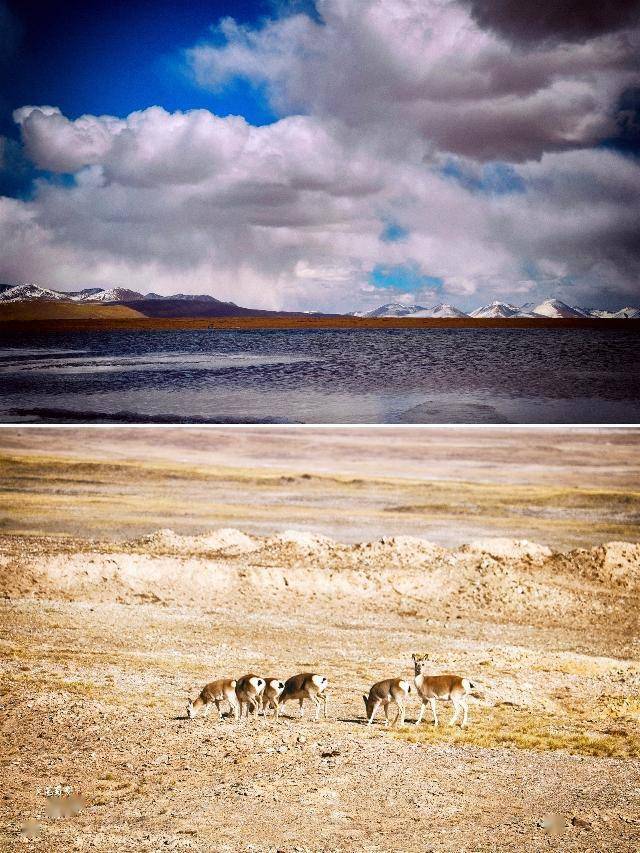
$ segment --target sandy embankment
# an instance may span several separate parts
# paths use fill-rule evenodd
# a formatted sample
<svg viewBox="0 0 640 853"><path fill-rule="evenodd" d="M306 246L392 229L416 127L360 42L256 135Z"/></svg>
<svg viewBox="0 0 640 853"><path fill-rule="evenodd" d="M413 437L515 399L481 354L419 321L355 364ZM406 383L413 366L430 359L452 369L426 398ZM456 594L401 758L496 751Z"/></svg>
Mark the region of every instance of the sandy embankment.
<svg viewBox="0 0 640 853"><path fill-rule="evenodd" d="M617 627L632 626L638 618L628 605L640 592L640 544L614 542L593 548L559 552L525 540L499 539L480 540L457 549L447 549L417 537L401 536L348 545L320 535L289 530L271 537L252 536L236 529L222 529L200 536L181 536L168 529L125 543L84 543L45 541L6 537L2 572L4 591L10 598L22 594L90 601L158 601L176 606L199 606L237 596L283 595L318 600L318 606L330 607L350 599L375 610L389 604L424 604L446 619L472 612L475 620L520 620L551 625L571 620L571 625L592 624L617 611Z"/></svg>
<svg viewBox="0 0 640 853"><path fill-rule="evenodd" d="M0 305L0 323L17 324L24 331L30 331L37 334L45 325L53 323L53 329L58 322L69 323L77 322L84 323L88 321L104 324L137 318L144 319L143 315L131 308L123 305L97 304L87 305L63 302L24 302L4 303ZM5 329L10 330L6 325Z"/></svg>

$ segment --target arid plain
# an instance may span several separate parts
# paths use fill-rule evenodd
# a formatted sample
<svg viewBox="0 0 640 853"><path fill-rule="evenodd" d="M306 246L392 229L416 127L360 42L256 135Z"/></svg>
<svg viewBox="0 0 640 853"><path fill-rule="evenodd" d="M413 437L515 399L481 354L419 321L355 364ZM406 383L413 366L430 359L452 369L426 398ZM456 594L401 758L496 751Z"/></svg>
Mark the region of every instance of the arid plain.
<svg viewBox="0 0 640 853"><path fill-rule="evenodd" d="M3 845L12 850L19 839L38 850L391 851L637 850L640 845L640 665L638 650L640 584L640 434L635 430L269 429L7 429L0 431L0 576L2 580L2 665ZM464 731L428 723L399 730L365 726L362 692L383 676L411 676L411 652L430 653L435 672L456 671L479 684L479 697L470 702L471 727ZM328 721L298 720L289 704L280 720L186 719L186 704L208 680L250 672L281 678L310 668L329 677ZM55 818L45 789L68 785L84 804ZM408 718L415 721L419 704L411 697ZM452 713L442 706L441 723Z"/></svg>

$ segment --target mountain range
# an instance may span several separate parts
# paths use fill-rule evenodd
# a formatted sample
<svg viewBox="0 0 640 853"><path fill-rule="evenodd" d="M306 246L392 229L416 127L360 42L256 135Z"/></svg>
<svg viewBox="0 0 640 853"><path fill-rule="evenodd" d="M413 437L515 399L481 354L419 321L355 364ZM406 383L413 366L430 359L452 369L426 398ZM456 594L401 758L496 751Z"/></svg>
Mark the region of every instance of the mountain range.
<svg viewBox="0 0 640 853"><path fill-rule="evenodd" d="M92 306L97 309L101 306L110 311L128 309L130 316L140 316L162 318L209 317L246 317L301 316L302 312L282 312L245 308L234 303L221 301L210 295L177 294L164 296L152 292L145 294L125 288L86 288L78 291L66 292L41 287L32 283L14 285L0 284L0 306L28 304L36 306L71 306L86 305L88 309Z"/></svg>
<svg viewBox="0 0 640 853"><path fill-rule="evenodd" d="M225 302L207 294L176 294L165 296L150 292L145 294L125 288L85 288L77 291L65 292L41 287L31 282L17 285L0 284L0 304L28 302L47 303L78 303L128 306L143 312L146 316L167 317L212 316L249 316L274 315L297 316L307 312L273 312L241 307L232 302ZM550 298L538 304L528 303L518 306L506 302L496 301L467 313L450 304L441 304L431 307L398 303L389 303L367 312L350 312L349 316L368 318L397 317L426 318L557 318L640 319L640 307L625 307L616 312L571 306L558 299Z"/></svg>
<svg viewBox="0 0 640 853"><path fill-rule="evenodd" d="M440 304L430 308L418 305L408 305L400 303L388 303L368 312L352 312L352 316L363 317L384 317L479 318L598 318L603 319L622 318L635 319L640 318L640 308L626 307L616 312L600 310L591 310L569 305L560 300L551 298L538 304L530 303L518 306L500 301L496 301L467 313L449 304Z"/></svg>
<svg viewBox="0 0 640 853"><path fill-rule="evenodd" d="M151 292L144 294L125 288L87 288L77 291L65 292L41 287L35 284L26 283L14 286L0 283L0 302L41 301L123 303L151 300L180 300L197 301L217 303L221 301L209 295L176 294L169 296L164 296ZM221 304L235 305L230 302Z"/></svg>

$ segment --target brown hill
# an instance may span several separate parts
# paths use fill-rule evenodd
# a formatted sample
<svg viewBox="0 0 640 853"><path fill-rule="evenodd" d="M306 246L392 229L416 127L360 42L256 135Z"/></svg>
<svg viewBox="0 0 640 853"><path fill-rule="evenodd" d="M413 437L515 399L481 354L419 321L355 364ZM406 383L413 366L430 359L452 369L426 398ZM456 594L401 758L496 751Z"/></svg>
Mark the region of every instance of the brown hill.
<svg viewBox="0 0 640 853"><path fill-rule="evenodd" d="M28 322L68 320L117 320L139 318L143 316L140 312L131 307L119 304L83 303L44 301L26 301L22 302L9 302L0 304L0 322Z"/></svg>

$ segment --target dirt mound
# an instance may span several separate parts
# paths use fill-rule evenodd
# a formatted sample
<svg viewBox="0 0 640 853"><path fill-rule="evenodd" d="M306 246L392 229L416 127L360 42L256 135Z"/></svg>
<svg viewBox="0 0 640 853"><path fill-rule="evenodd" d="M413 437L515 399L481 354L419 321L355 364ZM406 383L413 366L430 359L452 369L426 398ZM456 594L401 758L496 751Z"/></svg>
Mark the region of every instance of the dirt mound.
<svg viewBox="0 0 640 853"><path fill-rule="evenodd" d="M611 542L589 549L577 549L566 554L556 554L551 561L558 571L569 572L572 568L583 577L595 582L633 590L640 589L640 543Z"/></svg>
<svg viewBox="0 0 640 853"><path fill-rule="evenodd" d="M394 537L385 537L372 542L361 543L355 546L353 553L359 557L368 556L373 559L388 561L397 561L403 565L414 563L420 563L444 556L447 550L427 540L409 536L398 536Z"/></svg>
<svg viewBox="0 0 640 853"><path fill-rule="evenodd" d="M571 618L574 624L612 616L612 589L624 589L627 599L618 603L629 613L628 595L640 587L640 545L616 542L561 554L531 542L503 539L477 542L453 551L415 537L391 537L349 546L310 532L287 531L272 537L254 537L233 529L221 529L202 536L184 537L165 529L119 548L85 543L76 550L51 544L46 550L25 546L0 559L0 576L6 596L29 593L40 596L103 601L152 602L220 607L232 600L268 595L288 608L299 600L315 597L319 606L330 608L337 599L363 603L372 608L415 608L416 614L432 612L449 618L472 612L477 619L514 618L520 621L561 620Z"/></svg>
<svg viewBox="0 0 640 853"><path fill-rule="evenodd" d="M263 540L261 548L262 552L271 552L275 554L286 552L309 558L322 558L327 556L331 553L344 547L331 538L305 531L288 530Z"/></svg>
<svg viewBox="0 0 640 853"><path fill-rule="evenodd" d="M163 529L129 543L133 547L138 546L156 553L179 554L209 554L220 553L230 556L249 553L260 548L259 540L234 528L221 528L211 533L198 536L182 536L169 529Z"/></svg>
<svg viewBox="0 0 640 853"><path fill-rule="evenodd" d="M447 554L447 550L425 540L410 536L384 537L378 540L353 544L340 543L328 537L306 532L288 531L263 541L256 557L267 562L280 562L318 567L319 562L326 571L366 571L370 569L385 570L422 567Z"/></svg>
<svg viewBox="0 0 640 853"><path fill-rule="evenodd" d="M307 531L287 530L269 537L251 536L234 528L224 528L197 536L183 536L170 529L163 529L127 543L132 549L155 553L181 555L222 555L230 557L255 554L264 559L277 560L328 561L333 568L380 561L403 565L420 564L448 554L447 550L427 540L409 536L383 537L377 540L349 545L337 541L329 537Z"/></svg>
<svg viewBox="0 0 640 853"><path fill-rule="evenodd" d="M532 560L543 560L551 556L552 552L550 548L524 540L518 540L507 538L492 538L481 540L477 540L461 548L461 551L484 553L496 558L517 559L528 558Z"/></svg>

